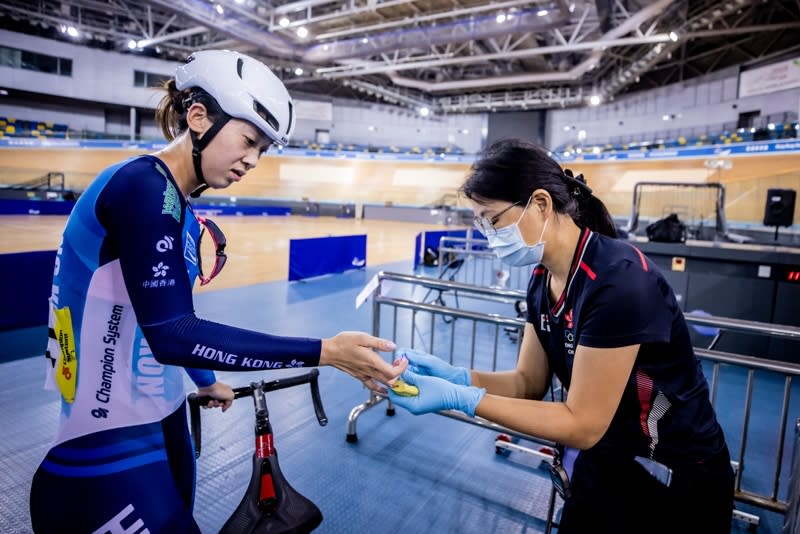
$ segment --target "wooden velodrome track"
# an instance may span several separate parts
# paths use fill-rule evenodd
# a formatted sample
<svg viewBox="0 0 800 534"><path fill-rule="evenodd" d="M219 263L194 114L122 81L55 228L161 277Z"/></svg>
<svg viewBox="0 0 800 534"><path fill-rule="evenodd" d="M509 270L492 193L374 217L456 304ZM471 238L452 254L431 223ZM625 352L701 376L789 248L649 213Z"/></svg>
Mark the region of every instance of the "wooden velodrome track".
<svg viewBox="0 0 800 534"><path fill-rule="evenodd" d="M364 204L430 205L437 203L443 196L455 193L469 171L469 163L414 162L277 156L271 155L261 159L257 167L240 182L225 190L226 196ZM423 230L438 229L429 224L316 217L228 217L215 218L227 235L229 259L225 269L215 281L200 290L212 290L286 279L288 271L288 243L293 238L367 234L367 259L369 266L412 259L415 235ZM758 224L763 218L766 190L770 188L788 188L800 190L800 154L730 156L731 169L710 171L704 158L685 158L669 160L628 160L593 162L577 161L567 165L575 171L584 173L595 194L605 202L614 216L627 217L630 212L633 186L637 181L692 182L721 182L726 188L726 215L729 221L743 221ZM98 172L108 165L143 152L130 150L27 148L2 148L0 152L0 184L11 184L23 182L50 172L64 172L67 189L82 191ZM1 220L0 253L56 249L66 217L57 216L4 216ZM693 202L684 192L678 199L673 192L654 196L653 211ZM795 224L800 223L799 208L795 213Z"/></svg>
<svg viewBox="0 0 800 534"><path fill-rule="evenodd" d="M413 260L415 234L425 230L440 230L446 228L428 224L390 221L346 219L330 217L279 216L268 217L215 216L214 220L226 235L228 260L224 269L211 283L203 287L196 285L197 292L244 286L271 281L288 280L289 239L363 234L367 234L367 265L374 265ZM67 216L10 215L1 217L2 235L0 242L0 253L58 249ZM212 253L204 251L203 258L210 258Z"/></svg>
<svg viewBox="0 0 800 534"><path fill-rule="evenodd" d="M317 202L396 204L425 206L438 203L443 196L455 193L469 171L470 163L450 163L431 161L367 160L349 158L293 157L270 154L263 158L242 182L234 184L224 191L224 195L299 201L305 199ZM596 195L604 201L614 216L629 216L634 183L641 181L692 182L721 182L726 188L726 215L729 220L758 221L762 219L767 188L788 188L800 190L800 153L716 157L729 161L731 169L715 170L706 168L707 158L577 161L564 165L584 174ZM66 188L81 192L99 171L111 164L144 152L134 150L59 148L14 148L0 148L0 184L20 183L53 172L64 172ZM800 210L796 210L795 223L800 222ZM656 204L674 203L674 198Z"/></svg>

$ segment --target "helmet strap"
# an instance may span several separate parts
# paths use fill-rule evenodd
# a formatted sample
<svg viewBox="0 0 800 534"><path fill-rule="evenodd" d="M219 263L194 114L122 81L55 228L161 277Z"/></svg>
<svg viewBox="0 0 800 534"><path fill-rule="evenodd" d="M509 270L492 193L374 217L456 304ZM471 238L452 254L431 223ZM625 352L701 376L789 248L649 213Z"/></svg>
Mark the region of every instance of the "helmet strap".
<svg viewBox="0 0 800 534"><path fill-rule="evenodd" d="M189 194L193 198L197 198L209 187L203 174L201 164L201 153L231 118L229 115L222 113L217 121L216 120L200 139L194 131L190 130L190 136L192 143L192 160L196 176L200 183L198 187Z"/></svg>

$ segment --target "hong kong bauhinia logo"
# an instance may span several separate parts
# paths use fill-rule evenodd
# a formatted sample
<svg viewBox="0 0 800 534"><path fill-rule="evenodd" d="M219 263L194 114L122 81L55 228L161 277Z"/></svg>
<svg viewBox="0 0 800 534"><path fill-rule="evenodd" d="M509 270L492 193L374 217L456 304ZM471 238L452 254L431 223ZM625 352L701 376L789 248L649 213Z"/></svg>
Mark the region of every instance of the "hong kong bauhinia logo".
<svg viewBox="0 0 800 534"><path fill-rule="evenodd" d="M170 266L164 264L163 262L159 262L158 265L151 267L154 273L153 278L161 277L165 277Z"/></svg>

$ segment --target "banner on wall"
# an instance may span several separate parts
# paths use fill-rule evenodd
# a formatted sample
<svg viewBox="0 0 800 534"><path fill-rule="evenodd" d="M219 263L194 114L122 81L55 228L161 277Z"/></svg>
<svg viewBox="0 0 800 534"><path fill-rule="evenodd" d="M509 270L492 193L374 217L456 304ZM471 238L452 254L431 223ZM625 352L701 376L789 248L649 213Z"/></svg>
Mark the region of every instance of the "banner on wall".
<svg viewBox="0 0 800 534"><path fill-rule="evenodd" d="M741 72L739 79L739 98L746 97L800 87L800 57L775 63L770 65Z"/></svg>
<svg viewBox="0 0 800 534"><path fill-rule="evenodd" d="M367 235L357 235L315 238L291 239L289 246L289 281L301 280L328 274L341 273L355 269L366 269L366 253Z"/></svg>
<svg viewBox="0 0 800 534"><path fill-rule="evenodd" d="M332 103L312 100L301 100L295 99L294 101L297 117L299 119L314 121L322 121L329 122L333 120L333 107Z"/></svg>

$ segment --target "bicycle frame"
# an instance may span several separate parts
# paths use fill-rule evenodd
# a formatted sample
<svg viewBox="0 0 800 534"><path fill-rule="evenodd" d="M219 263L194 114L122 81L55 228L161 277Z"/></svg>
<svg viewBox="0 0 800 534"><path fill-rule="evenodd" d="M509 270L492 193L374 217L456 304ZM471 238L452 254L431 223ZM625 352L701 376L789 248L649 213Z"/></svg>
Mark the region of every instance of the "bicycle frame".
<svg viewBox="0 0 800 534"><path fill-rule="evenodd" d="M221 529L220 534L305 534L315 529L323 519L321 512L315 504L295 490L284 477L279 465L265 396L267 392L309 383L316 416L320 425L325 426L328 421L322 405L317 381L319 372L316 368L305 374L276 380L253 382L248 386L234 389L234 399L253 396L255 416L255 445L253 457L253 468L250 483L240 503ZM193 393L187 396L190 411L191 427L196 459L201 455L201 429L199 408L210 401L211 397L201 397Z"/></svg>

